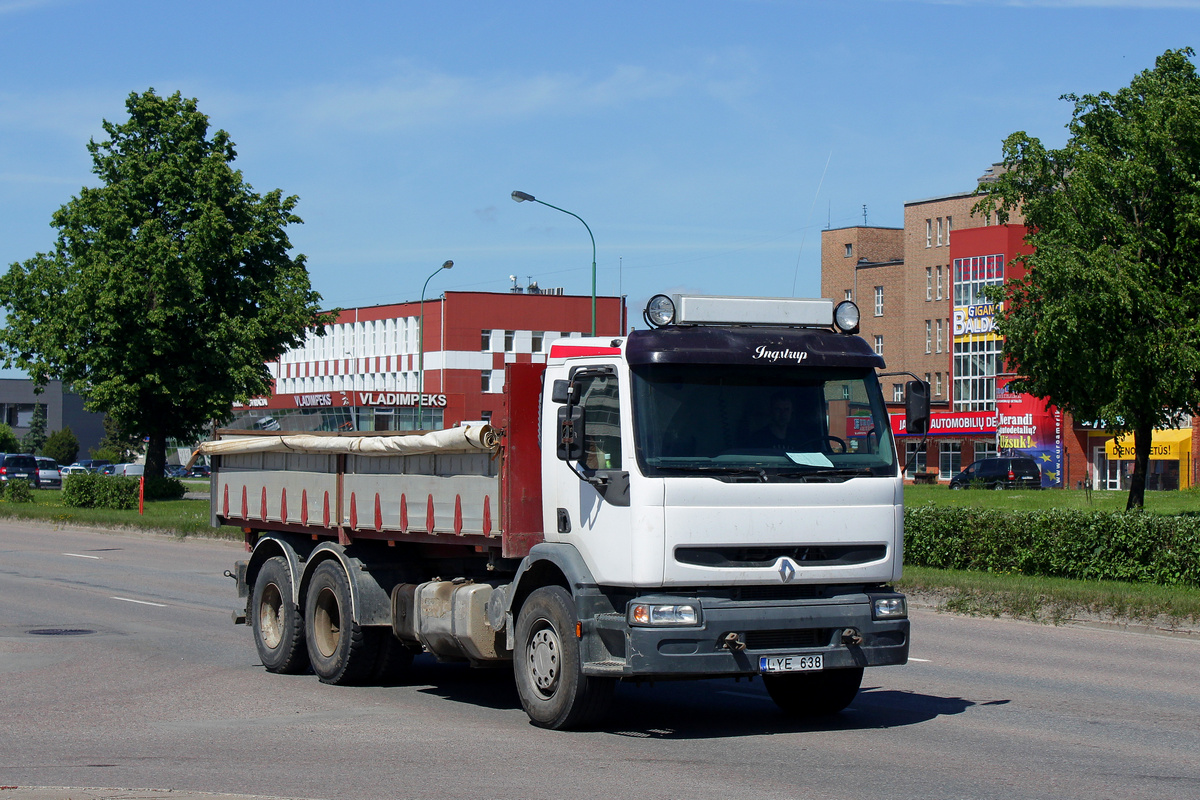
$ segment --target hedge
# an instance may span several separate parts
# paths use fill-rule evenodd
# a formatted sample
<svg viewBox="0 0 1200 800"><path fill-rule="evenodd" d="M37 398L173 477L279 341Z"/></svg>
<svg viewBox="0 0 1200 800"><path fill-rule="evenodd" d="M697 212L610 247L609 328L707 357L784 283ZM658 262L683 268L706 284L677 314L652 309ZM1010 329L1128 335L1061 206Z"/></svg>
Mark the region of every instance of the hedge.
<svg viewBox="0 0 1200 800"><path fill-rule="evenodd" d="M62 500L64 504L72 507L91 508L130 509L137 508L139 497L139 478L104 475L97 473L66 475L63 482ZM179 500L185 495L185 487L177 478L146 478L144 496L146 500Z"/></svg>
<svg viewBox="0 0 1200 800"><path fill-rule="evenodd" d="M30 482L26 480L14 478L4 482L3 491L4 499L13 503L29 503L34 501Z"/></svg>
<svg viewBox="0 0 1200 800"><path fill-rule="evenodd" d="M1174 586L1200 587L1200 516L1157 516L1140 512L1098 512L1071 510L1011 511L926 505L905 509L905 562L917 566L1093 580L1116 580Z"/></svg>

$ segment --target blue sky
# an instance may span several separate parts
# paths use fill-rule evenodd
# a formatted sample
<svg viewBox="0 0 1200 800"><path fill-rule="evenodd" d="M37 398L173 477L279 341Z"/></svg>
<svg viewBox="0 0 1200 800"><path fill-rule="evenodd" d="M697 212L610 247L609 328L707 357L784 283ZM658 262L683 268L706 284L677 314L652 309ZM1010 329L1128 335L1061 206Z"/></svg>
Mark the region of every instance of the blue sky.
<svg viewBox="0 0 1200 800"><path fill-rule="evenodd" d="M580 215L596 235L599 293L628 295L633 319L649 296L660 291L783 296L819 295L819 230L862 223L899 226L904 202L972 188L1009 133L1023 129L1053 146L1062 144L1071 107L1059 95L1119 89L1166 49L1200 44L1200 0L1039 2L883 0L799 1L483 2L121 2L117 0L0 0L0 260L6 265L52 248L51 214L84 185L95 185L85 143L102 136L101 119L123 120L126 96L149 88L196 98L214 127L231 133L245 177L260 193L275 188L297 195L304 223L289 232L328 308L418 300L423 282L447 258L456 266L432 279L429 291L506 291L512 275L577 294L590 293L591 242L579 221L546 207L509 199L515 188Z"/></svg>

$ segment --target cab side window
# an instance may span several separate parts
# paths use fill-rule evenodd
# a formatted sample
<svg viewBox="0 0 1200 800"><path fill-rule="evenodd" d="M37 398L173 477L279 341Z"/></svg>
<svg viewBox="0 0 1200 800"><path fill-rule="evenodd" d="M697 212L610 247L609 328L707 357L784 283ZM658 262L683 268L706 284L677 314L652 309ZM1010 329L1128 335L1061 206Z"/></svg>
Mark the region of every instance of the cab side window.
<svg viewBox="0 0 1200 800"><path fill-rule="evenodd" d="M614 375L601 374L583 377L581 381L580 406L584 414L585 432L583 465L590 469L620 469L622 453L619 394L617 379Z"/></svg>

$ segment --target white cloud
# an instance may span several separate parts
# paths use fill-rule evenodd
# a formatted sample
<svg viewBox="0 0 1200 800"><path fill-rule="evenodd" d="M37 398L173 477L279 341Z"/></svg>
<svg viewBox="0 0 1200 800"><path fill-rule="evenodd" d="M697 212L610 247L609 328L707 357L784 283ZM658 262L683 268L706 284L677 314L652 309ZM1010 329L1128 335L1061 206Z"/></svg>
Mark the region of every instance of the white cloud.
<svg viewBox="0 0 1200 800"><path fill-rule="evenodd" d="M291 102L292 113L298 113L306 124L382 132L450 123L520 120L541 115L569 116L622 107L630 103L666 98L690 89L703 91L705 87L692 77L629 65L619 65L600 77L579 74L551 73L489 77L460 76L411 68L376 86L319 85L296 93Z"/></svg>

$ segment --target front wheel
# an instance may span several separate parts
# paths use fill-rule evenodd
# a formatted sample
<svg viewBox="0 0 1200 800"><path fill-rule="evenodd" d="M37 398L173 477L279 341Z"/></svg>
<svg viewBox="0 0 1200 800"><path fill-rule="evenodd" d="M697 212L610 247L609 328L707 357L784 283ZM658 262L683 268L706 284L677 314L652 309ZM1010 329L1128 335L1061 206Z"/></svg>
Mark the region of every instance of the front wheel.
<svg viewBox="0 0 1200 800"><path fill-rule="evenodd" d="M795 716L817 716L834 714L843 710L853 701L860 687L863 674L863 668L852 668L806 673L769 674L763 676L768 693L784 713Z"/></svg>
<svg viewBox="0 0 1200 800"><path fill-rule="evenodd" d="M353 684L369 677L374 666L379 640L373 632L366 631L354 621L349 580L344 570L337 561L327 561L316 567L309 584L305 605L305 623L309 658L313 669L322 682L339 685Z"/></svg>
<svg viewBox="0 0 1200 800"><path fill-rule="evenodd" d="M251 622L257 650L263 665L268 671L278 673L297 673L307 668L308 660L305 647L304 624L299 609L293 601L293 580L285 558L277 556L269 559L262 565L255 579L251 603Z"/></svg>
<svg viewBox="0 0 1200 800"><path fill-rule="evenodd" d="M537 589L527 599L519 614L516 628L517 644L514 654L514 672L519 695L523 706L531 720L536 726L553 729L579 727L598 720L607 709L616 681L612 679L591 677L582 674L579 639L576 634L577 614L572 596L562 587L550 586Z"/></svg>

